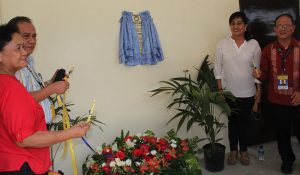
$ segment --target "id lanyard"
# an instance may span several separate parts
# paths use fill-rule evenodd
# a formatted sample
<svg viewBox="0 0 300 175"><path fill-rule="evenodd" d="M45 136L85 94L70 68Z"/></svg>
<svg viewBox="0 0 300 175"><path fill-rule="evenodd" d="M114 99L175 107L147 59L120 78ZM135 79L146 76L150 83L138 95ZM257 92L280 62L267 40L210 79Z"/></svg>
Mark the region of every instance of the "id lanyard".
<svg viewBox="0 0 300 175"><path fill-rule="evenodd" d="M26 67L33 77L36 82L38 83L41 88L41 89L45 88L45 87L42 81L41 76L38 76L41 74L38 74L32 69L28 66L26 66ZM51 110L52 116L52 120L54 119L56 114L55 112L54 101L52 97L50 96L47 97L51 103Z"/></svg>
<svg viewBox="0 0 300 175"><path fill-rule="evenodd" d="M281 58L281 67L280 71L281 71L279 75L277 75L277 86L279 90L288 90L288 75L286 71L286 62L289 55L293 47L289 47L285 52L282 48L278 47L277 50L277 51Z"/></svg>

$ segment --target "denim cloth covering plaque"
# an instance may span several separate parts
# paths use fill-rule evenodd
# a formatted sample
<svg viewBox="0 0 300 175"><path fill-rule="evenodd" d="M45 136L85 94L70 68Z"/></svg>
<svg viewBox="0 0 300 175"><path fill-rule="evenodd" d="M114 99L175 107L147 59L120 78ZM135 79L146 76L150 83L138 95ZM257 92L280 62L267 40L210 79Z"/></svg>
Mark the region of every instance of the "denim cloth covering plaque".
<svg viewBox="0 0 300 175"><path fill-rule="evenodd" d="M123 11L122 16L120 20L121 25L120 29L119 48L119 55L120 63L130 66L141 65L148 64L153 65L160 61L164 59L163 53L157 31L149 12L150 11L146 11L142 12L137 15L133 15L133 13L129 12ZM134 23L135 19L140 21L138 23ZM138 24L139 26L135 26Z"/></svg>

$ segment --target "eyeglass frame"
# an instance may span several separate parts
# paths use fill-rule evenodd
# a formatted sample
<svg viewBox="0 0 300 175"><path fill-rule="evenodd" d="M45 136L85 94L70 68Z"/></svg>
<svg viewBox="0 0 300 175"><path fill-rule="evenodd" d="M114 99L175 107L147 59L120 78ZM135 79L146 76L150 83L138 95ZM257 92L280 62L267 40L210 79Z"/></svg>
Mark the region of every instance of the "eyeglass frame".
<svg viewBox="0 0 300 175"><path fill-rule="evenodd" d="M290 29L295 25L293 24L278 24L274 26L276 27L274 28L278 29L287 30L285 29Z"/></svg>

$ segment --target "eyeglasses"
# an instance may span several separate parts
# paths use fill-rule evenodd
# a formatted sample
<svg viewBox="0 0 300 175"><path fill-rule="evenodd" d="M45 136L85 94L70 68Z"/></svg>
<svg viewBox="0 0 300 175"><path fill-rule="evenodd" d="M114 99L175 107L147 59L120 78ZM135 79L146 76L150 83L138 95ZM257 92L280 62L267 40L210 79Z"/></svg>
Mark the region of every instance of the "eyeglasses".
<svg viewBox="0 0 300 175"><path fill-rule="evenodd" d="M289 29L294 25L290 24L279 24L275 26L277 30L278 29L285 30L285 29Z"/></svg>

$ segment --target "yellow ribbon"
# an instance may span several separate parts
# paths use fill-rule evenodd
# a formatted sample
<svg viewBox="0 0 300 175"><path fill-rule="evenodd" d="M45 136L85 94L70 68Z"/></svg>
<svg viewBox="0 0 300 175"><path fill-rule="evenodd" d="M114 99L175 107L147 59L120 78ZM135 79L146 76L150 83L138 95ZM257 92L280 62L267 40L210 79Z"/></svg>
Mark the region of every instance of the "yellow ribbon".
<svg viewBox="0 0 300 175"><path fill-rule="evenodd" d="M52 117L52 121L55 119L56 115L55 111L55 107L52 101L51 103L51 111Z"/></svg>
<svg viewBox="0 0 300 175"><path fill-rule="evenodd" d="M63 128L64 130L70 128L70 124L69 117L67 109L65 105L66 96L67 95L63 94L63 100L60 95L57 96L57 100L59 105L62 106L63 112L62 120L63 122ZM77 175L78 173L77 169L76 160L74 149L73 143L71 139L70 139L66 141L64 145L64 150L62 155L61 158L64 158L66 156L67 150L67 145L69 145L71 157L73 168L74 175Z"/></svg>
<svg viewBox="0 0 300 175"><path fill-rule="evenodd" d="M66 95L64 93L63 95L63 99L59 94L57 97L57 101L60 107L61 105L63 110L62 114L63 128L65 130L69 128L70 128L70 123L69 116L65 103L66 99ZM71 157L73 168L74 175L78 175L78 172L76 163L76 159L72 139L68 139L70 140L65 141L63 154L62 154L61 158L64 158L66 154L67 150L67 145L69 145ZM66 81L68 81L69 77L67 76L63 79ZM74 68L69 73L69 74L72 73L72 72Z"/></svg>

